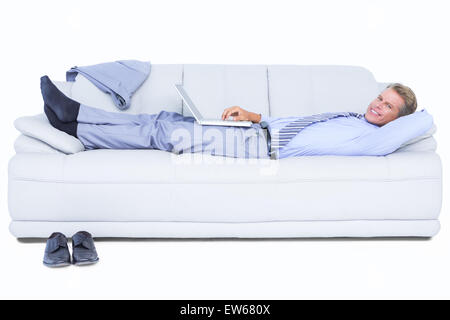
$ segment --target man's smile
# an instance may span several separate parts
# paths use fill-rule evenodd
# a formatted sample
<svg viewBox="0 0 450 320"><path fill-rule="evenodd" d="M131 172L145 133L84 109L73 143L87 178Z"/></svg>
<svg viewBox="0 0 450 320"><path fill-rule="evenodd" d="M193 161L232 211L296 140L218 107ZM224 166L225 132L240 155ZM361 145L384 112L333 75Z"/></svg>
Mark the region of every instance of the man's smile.
<svg viewBox="0 0 450 320"><path fill-rule="evenodd" d="M370 111L377 116L382 116L380 114L376 112L372 107L370 110Z"/></svg>

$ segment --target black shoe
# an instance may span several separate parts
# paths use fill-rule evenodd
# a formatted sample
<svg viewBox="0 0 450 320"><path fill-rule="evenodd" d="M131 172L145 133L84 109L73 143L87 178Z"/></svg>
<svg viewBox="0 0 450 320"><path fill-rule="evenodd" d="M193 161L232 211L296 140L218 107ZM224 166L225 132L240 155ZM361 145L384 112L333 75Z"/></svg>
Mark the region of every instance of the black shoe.
<svg viewBox="0 0 450 320"><path fill-rule="evenodd" d="M45 266L52 267L58 267L67 266L71 264L70 255L68 248L67 239L62 233L56 232L51 235L47 241L45 251L43 263Z"/></svg>
<svg viewBox="0 0 450 320"><path fill-rule="evenodd" d="M72 236L72 258L73 264L78 265L85 265L94 264L98 262L99 258L96 251L93 238L92 238L91 234L85 231L81 231L76 233L76 234Z"/></svg>

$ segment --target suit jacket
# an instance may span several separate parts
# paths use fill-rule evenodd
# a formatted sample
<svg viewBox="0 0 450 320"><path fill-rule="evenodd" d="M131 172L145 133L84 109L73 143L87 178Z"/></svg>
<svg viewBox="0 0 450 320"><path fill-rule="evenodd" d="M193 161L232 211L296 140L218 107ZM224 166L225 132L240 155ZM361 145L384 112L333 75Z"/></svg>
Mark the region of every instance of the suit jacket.
<svg viewBox="0 0 450 320"><path fill-rule="evenodd" d="M132 95L142 84L149 76L151 68L150 62L143 62L135 60L123 60L119 61L98 64L89 66L79 67L75 66L66 72L66 81L74 81L78 73L83 75L101 90L106 93L109 93L115 105L121 110L125 110L129 108Z"/></svg>

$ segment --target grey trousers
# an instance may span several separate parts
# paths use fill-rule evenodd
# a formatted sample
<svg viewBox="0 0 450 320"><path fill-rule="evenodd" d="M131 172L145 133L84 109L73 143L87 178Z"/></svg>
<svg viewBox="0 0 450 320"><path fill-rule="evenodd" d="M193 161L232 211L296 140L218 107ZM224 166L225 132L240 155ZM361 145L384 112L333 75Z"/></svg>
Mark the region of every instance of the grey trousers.
<svg viewBox="0 0 450 320"><path fill-rule="evenodd" d="M259 124L254 124L250 127L204 126L198 125L193 117L185 117L178 113L162 111L157 114L140 114L136 115L114 112L109 112L81 104L78 116L77 136L87 149L158 149L178 154L200 152L218 156L222 156L238 158L269 158L267 143L263 130Z"/></svg>

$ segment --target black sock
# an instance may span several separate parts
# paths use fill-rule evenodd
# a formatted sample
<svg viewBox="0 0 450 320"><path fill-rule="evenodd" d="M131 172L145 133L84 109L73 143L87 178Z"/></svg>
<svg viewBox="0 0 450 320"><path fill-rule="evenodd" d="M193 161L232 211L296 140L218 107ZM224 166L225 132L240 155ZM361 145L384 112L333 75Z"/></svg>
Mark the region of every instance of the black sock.
<svg viewBox="0 0 450 320"><path fill-rule="evenodd" d="M44 104L44 111L51 125L57 129L62 131L77 138L77 127L78 123L77 121L67 122L65 123L58 119L58 118L51 108L46 104Z"/></svg>
<svg viewBox="0 0 450 320"><path fill-rule="evenodd" d="M64 95L51 81L48 76L42 76L41 79L41 92L45 103L55 114L60 121L65 122L69 122L76 121L79 113L80 103L73 100Z"/></svg>

